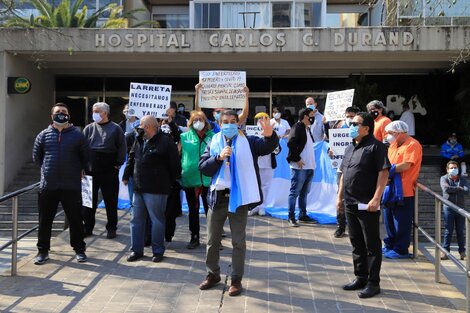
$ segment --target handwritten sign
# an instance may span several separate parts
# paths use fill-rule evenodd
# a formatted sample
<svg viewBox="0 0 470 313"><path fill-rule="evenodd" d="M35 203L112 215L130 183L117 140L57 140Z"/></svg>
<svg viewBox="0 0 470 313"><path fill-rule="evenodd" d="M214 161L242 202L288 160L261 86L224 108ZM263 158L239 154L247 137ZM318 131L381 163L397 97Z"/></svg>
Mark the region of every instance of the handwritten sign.
<svg viewBox="0 0 470 313"><path fill-rule="evenodd" d="M354 89L346 90L328 93L327 96L325 107L324 115L327 121L331 121L344 119L344 114L347 107L352 106L354 94Z"/></svg>
<svg viewBox="0 0 470 313"><path fill-rule="evenodd" d="M141 118L146 115L151 115L157 118L166 118L167 116L166 112L169 107L171 97L172 85L161 85L137 83L130 82L129 103L129 114Z"/></svg>
<svg viewBox="0 0 470 313"><path fill-rule="evenodd" d="M246 72L234 71L199 71L199 81L203 87L200 93L199 106L205 108L233 108L231 109L244 108L246 97L244 90L246 83Z"/></svg>
<svg viewBox="0 0 470 313"><path fill-rule="evenodd" d="M353 143L349 135L349 129L345 128L341 128L339 129L329 129L329 137L330 149L333 154L330 158L332 159L332 164L333 168L339 168L342 162L344 155L346 147Z"/></svg>
<svg viewBox="0 0 470 313"><path fill-rule="evenodd" d="M82 202L82 206L92 208L92 198L93 192L92 194L93 186L92 188L93 184L92 176L86 175L82 178L81 183Z"/></svg>

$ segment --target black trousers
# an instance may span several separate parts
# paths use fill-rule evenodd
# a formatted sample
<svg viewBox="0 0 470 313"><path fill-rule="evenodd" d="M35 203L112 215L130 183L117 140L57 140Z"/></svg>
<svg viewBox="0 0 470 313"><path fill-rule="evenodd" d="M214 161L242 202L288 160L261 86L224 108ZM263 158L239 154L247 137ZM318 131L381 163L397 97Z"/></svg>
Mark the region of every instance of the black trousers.
<svg viewBox="0 0 470 313"><path fill-rule="evenodd" d="M53 220L57 212L59 202L61 202L63 208L69 224L70 238L70 244L77 253L84 252L86 248L84 240L83 226L81 214L82 203L81 190L43 190L38 193L39 224L37 248L39 252L48 252L50 249L50 243Z"/></svg>
<svg viewBox="0 0 470 313"><path fill-rule="evenodd" d="M176 227L176 218L180 215L181 209L181 200L180 193L181 187L179 183L175 182L172 187L169 195L167 199L167 206L165 214L166 219L165 230L165 238L167 242L171 241L175 233Z"/></svg>
<svg viewBox="0 0 470 313"><path fill-rule="evenodd" d="M354 273L357 278L367 279L370 284L375 285L379 285L380 279L380 272L382 260L382 251L379 224L380 211L374 212L370 212L363 210L358 210L357 205L353 205L345 204L345 210L350 241L353 248L352 253L354 269Z"/></svg>
<svg viewBox="0 0 470 313"><path fill-rule="evenodd" d="M113 167L112 168L100 171L96 171L92 173L93 181L93 199L92 208L83 207L83 217L85 229L85 233L89 234L93 231L95 224L95 217L98 200L98 190L101 189L106 209L107 220L106 229L109 231L116 231L117 227L117 219L118 221L117 209L119 189L119 183L118 176L119 170Z"/></svg>
<svg viewBox="0 0 470 313"><path fill-rule="evenodd" d="M208 211L207 196L209 189L208 187L200 187L194 188L186 188L184 189L188 206L189 224L189 229L191 233L191 238L199 238L200 232L199 212L200 206L199 196L202 196L203 205L206 216Z"/></svg>

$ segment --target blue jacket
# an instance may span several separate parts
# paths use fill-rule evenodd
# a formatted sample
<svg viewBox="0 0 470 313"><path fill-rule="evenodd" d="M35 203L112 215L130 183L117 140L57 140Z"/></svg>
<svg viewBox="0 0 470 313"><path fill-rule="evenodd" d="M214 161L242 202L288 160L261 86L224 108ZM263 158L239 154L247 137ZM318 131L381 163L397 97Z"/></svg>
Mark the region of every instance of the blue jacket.
<svg viewBox="0 0 470 313"><path fill-rule="evenodd" d="M441 146L441 155L443 158L450 159L454 156L456 155L460 158L464 158L464 153L462 145L459 143L452 145L447 141Z"/></svg>
<svg viewBox="0 0 470 313"><path fill-rule="evenodd" d="M51 125L49 127L38 134L35 141L33 149L33 161L41 167L41 173L40 190L55 190L81 190L81 172L87 166L89 152L87 140L80 130L73 125L64 129L60 132Z"/></svg>
<svg viewBox="0 0 470 313"><path fill-rule="evenodd" d="M389 207L397 205L403 205L403 199L404 199L403 195L402 182L400 173L396 173L396 164L392 164L392 165L389 171L389 182L385 188L383 193L381 202L385 207Z"/></svg>

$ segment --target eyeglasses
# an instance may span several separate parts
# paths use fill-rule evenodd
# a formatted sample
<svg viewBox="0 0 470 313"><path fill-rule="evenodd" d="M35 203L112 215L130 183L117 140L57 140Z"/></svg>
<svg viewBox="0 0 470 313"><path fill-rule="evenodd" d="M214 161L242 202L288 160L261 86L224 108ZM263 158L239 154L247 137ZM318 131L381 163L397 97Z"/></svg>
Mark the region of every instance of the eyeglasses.
<svg viewBox="0 0 470 313"><path fill-rule="evenodd" d="M361 125L361 126L364 124L356 122L351 122L350 125L355 126Z"/></svg>

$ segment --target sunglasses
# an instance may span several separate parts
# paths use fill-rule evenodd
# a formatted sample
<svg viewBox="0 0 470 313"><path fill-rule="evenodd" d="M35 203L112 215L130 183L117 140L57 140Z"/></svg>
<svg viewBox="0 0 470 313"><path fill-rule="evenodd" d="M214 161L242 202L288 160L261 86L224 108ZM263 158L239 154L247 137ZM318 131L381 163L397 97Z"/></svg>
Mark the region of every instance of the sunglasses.
<svg viewBox="0 0 470 313"><path fill-rule="evenodd" d="M364 124L356 122L351 122L350 125L355 126L361 125L361 126Z"/></svg>

